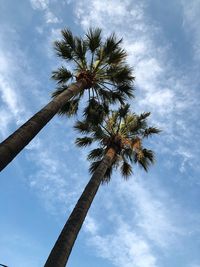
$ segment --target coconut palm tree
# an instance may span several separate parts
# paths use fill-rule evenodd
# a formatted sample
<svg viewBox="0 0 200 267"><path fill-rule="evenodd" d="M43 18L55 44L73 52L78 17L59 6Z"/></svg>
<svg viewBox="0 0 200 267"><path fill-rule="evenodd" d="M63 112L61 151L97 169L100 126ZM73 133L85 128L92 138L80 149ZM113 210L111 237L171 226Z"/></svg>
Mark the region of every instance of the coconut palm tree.
<svg viewBox="0 0 200 267"><path fill-rule="evenodd" d="M98 147L94 149L89 153L88 158L91 162L90 171L92 176L89 182L85 188L75 207L65 225L52 250L46 262L45 267L51 267L55 266L60 267L65 267L75 241L90 207L99 187L101 183L109 182L113 169L119 167L122 175L126 180L132 173L131 163L139 164L146 172L150 164L154 162L154 155L153 151L143 147L143 139L148 137L153 134L157 134L161 131L154 127L147 127L147 118L151 113L144 113L139 116L129 111L129 105L125 105L116 112L110 112L110 116L105 119L98 125L93 125L86 120L77 122L75 128L82 133L86 133L87 135L76 140L76 144L81 147L90 145L94 142L98 142Z"/></svg>
<svg viewBox="0 0 200 267"><path fill-rule="evenodd" d="M80 100L87 91L89 101L85 111L87 113L97 107L104 110L108 105L117 101L123 103L124 100L133 96L133 82L134 78L132 74L132 69L127 65L126 60L127 55L124 49L121 48L122 39L118 39L114 33L103 41L101 34L101 29L89 29L84 38L80 38L73 35L71 31L67 29L62 30L62 39L55 42L55 49L58 55L63 61L63 65L52 73L52 78L57 81L57 86L56 91L52 94L53 99L43 108L4 141L0 145L0 171L25 147L50 120L57 113L72 115L77 112ZM70 68L66 68L66 63Z"/></svg>

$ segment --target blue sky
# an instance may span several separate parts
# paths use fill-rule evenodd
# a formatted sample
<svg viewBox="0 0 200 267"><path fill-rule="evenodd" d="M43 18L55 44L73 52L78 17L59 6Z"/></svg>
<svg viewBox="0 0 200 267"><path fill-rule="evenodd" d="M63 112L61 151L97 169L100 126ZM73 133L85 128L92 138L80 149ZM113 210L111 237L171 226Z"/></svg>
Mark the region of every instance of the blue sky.
<svg viewBox="0 0 200 267"><path fill-rule="evenodd" d="M134 67L136 79L136 97L131 106L135 112L152 111L151 122L163 129L162 134L150 140L147 145L156 152L157 161L147 174L135 166L133 175L129 181L123 181L118 172L114 173L110 184L101 187L88 215L87 219L76 242L68 264L69 267L84 267L88 266L103 267L166 267L170 266L189 267L200 267L200 215L199 201L200 197L199 136L199 114L200 30L200 0L170 0L164 3L160 0L104 0L24 0L18 1L0 0L0 140L4 139L33 114L49 101L51 92L55 89L55 83L50 79L51 71L61 64L53 51L52 42L60 37L60 29L68 27L77 35L82 35L89 26L101 27L105 36L115 31L118 36L124 38L124 46L129 54L128 60L130 65ZM0 203L1 214L0 229L0 262L12 267L39 267L43 265L61 229L89 178L86 152L75 147L74 140L76 135L72 128L74 121L56 116L26 148L1 174L0 182L1 186Z"/></svg>

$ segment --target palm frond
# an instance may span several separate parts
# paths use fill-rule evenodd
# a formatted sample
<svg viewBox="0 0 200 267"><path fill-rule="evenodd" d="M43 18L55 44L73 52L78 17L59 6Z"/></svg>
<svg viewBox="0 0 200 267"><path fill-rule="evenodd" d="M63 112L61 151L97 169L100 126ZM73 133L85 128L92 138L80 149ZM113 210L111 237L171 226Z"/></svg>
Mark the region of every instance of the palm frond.
<svg viewBox="0 0 200 267"><path fill-rule="evenodd" d="M143 148L143 153L145 158L146 158L153 164L155 161L155 155L153 151L152 150L144 149Z"/></svg>
<svg viewBox="0 0 200 267"><path fill-rule="evenodd" d="M124 84L119 84L121 85L117 86L117 90L121 92L123 94L127 95L128 98L132 98L134 97L133 90L134 92L133 85L130 83L122 83Z"/></svg>
<svg viewBox="0 0 200 267"><path fill-rule="evenodd" d="M95 125L98 125L96 124L101 123L104 117L106 108L105 105L100 104L98 101L93 98L89 101L89 102L85 109L84 110L84 116L86 120Z"/></svg>
<svg viewBox="0 0 200 267"><path fill-rule="evenodd" d="M66 27L63 31L62 29L61 32L64 38L64 40L67 46L71 48L71 50L75 50L76 45L75 41L75 37L74 39L72 32L68 29Z"/></svg>
<svg viewBox="0 0 200 267"><path fill-rule="evenodd" d="M95 140L95 141L104 142L102 141L108 138L108 132L107 132L102 128L98 125L94 127L93 126L93 131L92 135Z"/></svg>
<svg viewBox="0 0 200 267"><path fill-rule="evenodd" d="M119 48L115 50L110 54L110 55L107 62L109 63L107 64L117 64L122 62L127 56L127 55L126 51L120 48Z"/></svg>
<svg viewBox="0 0 200 267"><path fill-rule="evenodd" d="M117 85L121 85L123 83L130 82L134 81L135 77L132 74L133 70L127 65L124 64L119 66L113 65L112 65L106 70L107 72L107 76L108 76L110 81L117 84Z"/></svg>
<svg viewBox="0 0 200 267"><path fill-rule="evenodd" d="M101 160L97 160L99 161L95 161L90 164L89 171L91 175L94 173L101 162Z"/></svg>
<svg viewBox="0 0 200 267"><path fill-rule="evenodd" d="M94 53L97 48L101 46L101 29L97 28L90 28L87 33L86 35L87 39L87 45L92 53Z"/></svg>
<svg viewBox="0 0 200 267"><path fill-rule="evenodd" d="M142 152L142 156L140 156L137 154L136 153L135 162L138 162L141 167L147 172L151 164L153 164L155 159L154 160L154 155L153 151L145 149L143 149Z"/></svg>
<svg viewBox="0 0 200 267"><path fill-rule="evenodd" d="M54 47L58 56L68 61L72 60L73 59L73 55L72 50L68 47L64 41L55 41L54 43Z"/></svg>
<svg viewBox="0 0 200 267"><path fill-rule="evenodd" d="M84 41L80 38L76 37L75 41L76 41L75 51L75 55L77 59L81 61L84 66L86 63L86 53L87 49L86 42Z"/></svg>
<svg viewBox="0 0 200 267"><path fill-rule="evenodd" d="M59 68L58 69L58 70L52 72L52 78L58 82L59 83L66 83L68 80L73 78L73 74L68 70L64 67L63 66Z"/></svg>
<svg viewBox="0 0 200 267"><path fill-rule="evenodd" d="M87 159L90 161L93 160L91 161L95 160L99 160L102 159L102 158L104 154L104 149L102 148L98 148L94 149L91 151L90 152L88 155Z"/></svg>
<svg viewBox="0 0 200 267"><path fill-rule="evenodd" d="M132 174L132 168L130 164L126 161L123 161L120 169L121 171L122 176L126 179Z"/></svg>
<svg viewBox="0 0 200 267"><path fill-rule="evenodd" d="M126 105L122 105L119 109L118 112L120 117L123 118L126 116L127 116L127 115L129 111L130 105L128 104L124 104Z"/></svg>
<svg viewBox="0 0 200 267"><path fill-rule="evenodd" d="M112 51L114 51L118 48L120 43L122 42L122 39L117 40L117 38L115 34L114 33L112 34L107 38L103 48L103 51L106 56L108 56L114 52Z"/></svg>
<svg viewBox="0 0 200 267"><path fill-rule="evenodd" d="M154 134L157 134L161 132L161 130L155 127L150 127L146 129L145 130L143 134L144 137L148 137Z"/></svg>
<svg viewBox="0 0 200 267"><path fill-rule="evenodd" d="M132 163L134 162L134 157L135 153L133 149L129 146L128 146L125 148L124 149L122 153L122 157L124 157L124 158Z"/></svg>
<svg viewBox="0 0 200 267"><path fill-rule="evenodd" d="M113 166L109 166L111 167L108 167L104 175L102 182L102 184L109 183L110 180L112 175L113 170Z"/></svg>
<svg viewBox="0 0 200 267"><path fill-rule="evenodd" d="M65 104L62 106L58 112L58 114L62 115L66 115L66 116L70 117L76 114L77 114L79 102L79 98L75 98L75 99L70 100Z"/></svg>
<svg viewBox="0 0 200 267"><path fill-rule="evenodd" d="M92 144L93 140L93 138L86 136L85 137L79 138L76 139L75 144L80 147L82 147L87 146Z"/></svg>
<svg viewBox="0 0 200 267"><path fill-rule="evenodd" d="M79 120L75 123L74 128L75 129L77 130L81 133L85 133L83 134L88 133L91 131L91 127L89 123L86 121L81 121Z"/></svg>
<svg viewBox="0 0 200 267"><path fill-rule="evenodd" d="M145 112L141 114L140 113L139 119L142 120L146 119L149 115L150 116L151 113L149 112Z"/></svg>

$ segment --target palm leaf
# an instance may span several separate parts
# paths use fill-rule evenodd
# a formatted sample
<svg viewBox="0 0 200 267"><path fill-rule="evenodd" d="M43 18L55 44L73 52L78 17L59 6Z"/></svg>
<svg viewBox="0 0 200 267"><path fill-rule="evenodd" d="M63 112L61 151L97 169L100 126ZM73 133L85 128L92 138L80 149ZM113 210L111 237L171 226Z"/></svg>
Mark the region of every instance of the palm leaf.
<svg viewBox="0 0 200 267"><path fill-rule="evenodd" d="M73 74L68 70L64 67L63 66L60 68L58 68L58 70L52 72L52 78L58 82L59 83L66 83L68 80L73 78Z"/></svg>
<svg viewBox="0 0 200 267"><path fill-rule="evenodd" d="M86 42L84 41L80 38L76 37L75 55L77 59L81 61L84 64L86 64L86 59L85 57L87 49Z"/></svg>
<svg viewBox="0 0 200 267"><path fill-rule="evenodd" d="M90 164L89 171L91 175L94 173L101 162L101 160L97 160L99 161L95 161Z"/></svg>
<svg viewBox="0 0 200 267"><path fill-rule="evenodd" d="M133 92L133 88L132 84L128 83L124 83L120 84L118 87L117 85L117 90L126 95L128 96L126 97L133 98L134 96Z"/></svg>
<svg viewBox="0 0 200 267"><path fill-rule="evenodd" d="M78 138L77 138L75 142L77 146L82 147L86 146L91 145L92 141L93 143L93 138L85 136L86 137Z"/></svg>
<svg viewBox="0 0 200 267"><path fill-rule="evenodd" d="M150 116L151 113L149 112L146 112L142 113L139 117L140 120L144 120L145 119L149 116Z"/></svg>
<svg viewBox="0 0 200 267"><path fill-rule="evenodd" d="M54 43L54 47L58 56L68 61L72 60L73 59L73 55L72 50L68 47L64 41L55 41Z"/></svg>
<svg viewBox="0 0 200 267"><path fill-rule="evenodd" d="M145 149L143 149L142 152L143 156L142 157L140 156L139 158L138 154L136 154L135 161L138 162L141 167L147 172L151 164L154 163L154 155L153 151Z"/></svg>
<svg viewBox="0 0 200 267"><path fill-rule="evenodd" d="M65 43L72 49L70 50L75 50L75 46L76 46L75 42L75 38L74 38L72 33L69 29L65 29L61 31L62 34L64 38Z"/></svg>
<svg viewBox="0 0 200 267"><path fill-rule="evenodd" d="M103 51L106 56L108 56L114 52L112 51L115 51L119 46L119 45L122 41L122 39L117 40L117 38L115 34L114 33L110 35L111 36L107 38L103 48Z"/></svg>
<svg viewBox="0 0 200 267"><path fill-rule="evenodd" d="M144 137L148 137L154 134L157 134L161 132L161 130L155 127L150 127L146 129L145 130L143 134Z"/></svg>
<svg viewBox="0 0 200 267"><path fill-rule="evenodd" d="M69 117L74 115L77 114L79 102L79 98L75 98L75 99L70 100L65 104L62 106L58 112L58 114L63 115L65 115Z"/></svg>
<svg viewBox="0 0 200 267"><path fill-rule="evenodd" d="M102 122L103 119L105 114L105 105L100 104L98 101L93 98L89 101L89 103L84 110L84 116L87 121L95 125Z"/></svg>
<svg viewBox="0 0 200 267"><path fill-rule="evenodd" d="M94 53L97 48L101 46L101 29L97 28L90 28L87 33L86 35L87 37L87 45L92 53Z"/></svg>
<svg viewBox="0 0 200 267"><path fill-rule="evenodd" d="M128 162L124 161L123 162L120 169L121 171L122 176L126 179L132 174L132 168L130 164Z"/></svg>
<svg viewBox="0 0 200 267"><path fill-rule="evenodd" d="M81 133L89 133L91 129L91 128L90 124L86 121L77 121L74 126L74 128L80 132Z"/></svg>
<svg viewBox="0 0 200 267"><path fill-rule="evenodd" d="M110 54L110 55L107 62L109 63L107 64L117 64L122 62L127 56L127 55L126 51L120 48L119 48L115 50Z"/></svg>
<svg viewBox="0 0 200 267"><path fill-rule="evenodd" d="M102 158L104 154L104 149L102 148L95 148L97 149L93 149L89 154L87 158L91 161L92 159L92 161L94 160L98 160L102 159Z"/></svg>
<svg viewBox="0 0 200 267"><path fill-rule="evenodd" d="M119 109L118 112L120 117L123 118L126 116L127 116L127 115L129 111L130 105L128 104L124 104L126 105L122 105Z"/></svg>
<svg viewBox="0 0 200 267"><path fill-rule="evenodd" d="M112 175L113 170L113 166L111 166L107 168L102 181L102 184L107 183L109 183L110 180Z"/></svg>

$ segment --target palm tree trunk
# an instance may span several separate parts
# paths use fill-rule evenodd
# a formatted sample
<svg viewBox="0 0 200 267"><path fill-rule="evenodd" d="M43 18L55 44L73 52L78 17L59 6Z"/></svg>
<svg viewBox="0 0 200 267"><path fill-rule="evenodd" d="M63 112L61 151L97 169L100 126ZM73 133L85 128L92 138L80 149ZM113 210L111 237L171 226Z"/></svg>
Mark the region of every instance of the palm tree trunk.
<svg viewBox="0 0 200 267"><path fill-rule="evenodd" d="M100 185L107 168L111 165L116 153L114 149L110 148L92 176L90 180L84 190L75 207L66 223L51 252L44 266L45 267L64 267L66 264L71 252L73 246L75 241L84 221L88 211Z"/></svg>
<svg viewBox="0 0 200 267"><path fill-rule="evenodd" d="M7 166L22 149L33 139L42 128L46 125L59 110L70 98L86 88L86 80L82 79L68 87L68 89L59 95L50 102L43 108L38 112L17 130L0 144L0 171Z"/></svg>

